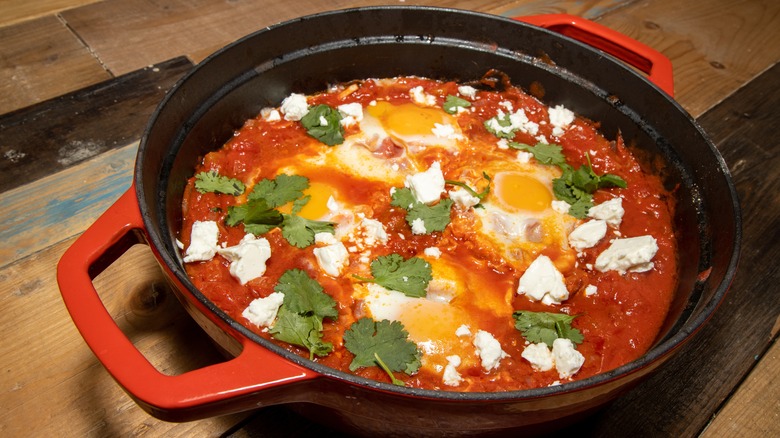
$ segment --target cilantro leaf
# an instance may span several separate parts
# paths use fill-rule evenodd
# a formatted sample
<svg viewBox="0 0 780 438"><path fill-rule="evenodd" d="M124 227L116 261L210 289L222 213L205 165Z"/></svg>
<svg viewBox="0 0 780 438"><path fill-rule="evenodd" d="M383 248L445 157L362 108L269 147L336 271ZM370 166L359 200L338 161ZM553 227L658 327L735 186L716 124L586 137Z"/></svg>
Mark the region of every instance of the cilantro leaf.
<svg viewBox="0 0 780 438"><path fill-rule="evenodd" d="M391 205L407 210L406 221L411 227L414 220L419 219L423 220L427 234L436 231L443 231L450 222L451 218L450 213L453 202L447 198L443 199L436 204L431 206L417 201L409 188L404 187L395 190L391 197Z"/></svg>
<svg viewBox="0 0 780 438"><path fill-rule="evenodd" d="M260 199L264 199L269 208L275 208L302 197L304 192L309 186L309 182L308 178L298 175L279 174L273 180L263 179L254 186L252 191L248 196L248 201Z"/></svg>
<svg viewBox="0 0 780 438"><path fill-rule="evenodd" d="M539 343L543 342L552 348L554 340L560 338L565 338L570 340L576 344L582 343L584 339L582 333L577 329L571 326L572 321L579 315L571 315L545 312L538 312L524 311L520 310L512 313L516 321L515 326L529 342L535 343Z"/></svg>
<svg viewBox="0 0 780 438"><path fill-rule="evenodd" d="M421 365L420 354L416 344L408 339L408 333L400 322L387 320L377 321L364 317L355 322L345 332L343 337L345 348L355 355L349 366L350 370L354 371L360 368L380 365L390 376L394 383L398 384L391 372L403 372L408 375L412 375L418 371Z"/></svg>
<svg viewBox="0 0 780 438"><path fill-rule="evenodd" d="M411 208L418 202L409 188L403 187L404 188L399 188L394 191L391 196L391 205L402 208L406 210Z"/></svg>
<svg viewBox="0 0 780 438"><path fill-rule="evenodd" d="M427 233L431 233L435 231L443 231L450 222L451 218L450 213L453 202L450 198L444 198L436 204L432 206L417 202L412 208L407 211L406 220L410 225L417 219L422 219Z"/></svg>
<svg viewBox="0 0 780 438"><path fill-rule="evenodd" d="M280 226L282 231L282 235L290 244L299 248L305 248L314 243L314 238L315 234L322 232L334 233L334 227L336 225L332 222L310 220L293 214L283 214L283 220Z"/></svg>
<svg viewBox="0 0 780 438"><path fill-rule="evenodd" d="M290 311L302 314L310 314L322 318L336 318L338 314L335 301L332 297L325 293L321 285L302 270L298 269L290 269L283 274L274 288L274 292L280 292L284 294L284 300L283 305Z"/></svg>
<svg viewBox="0 0 780 438"><path fill-rule="evenodd" d="M313 359L315 355L322 357L330 353L333 349L332 343L322 341L322 320L314 315L303 315L289 310L283 305L278 312L276 321L273 327L269 329L269 333L277 340L291 344L300 346L308 349L310 353L309 360Z"/></svg>
<svg viewBox="0 0 780 438"><path fill-rule="evenodd" d="M532 146L515 142L509 142L508 146L512 148L532 153L535 159L542 164L559 166L566 163L566 159L562 152L562 146L555 144L538 143L534 146Z"/></svg>
<svg viewBox="0 0 780 438"><path fill-rule="evenodd" d="M443 104L443 110L450 114L457 114L460 108L467 108L471 106L470 102L466 100L453 95L448 95L445 100Z"/></svg>
<svg viewBox="0 0 780 438"><path fill-rule="evenodd" d="M327 105L321 104L310 108L307 114L302 117L301 122L309 135L319 140L327 145L332 146L343 143L344 139L343 134L343 128L341 124L342 117L339 111Z"/></svg>
<svg viewBox="0 0 780 438"><path fill-rule="evenodd" d="M199 172L195 177L195 188L201 193L206 193L210 192L215 193L219 193L237 196L241 195L245 189L244 183L237 179L219 175L215 170Z"/></svg>
<svg viewBox="0 0 780 438"><path fill-rule="evenodd" d="M268 207L267 203L261 199L249 201L245 204L229 207L226 222L228 226L235 226L243 222L247 231L256 234L263 234L276 226L282 222L282 215L277 211ZM248 230L254 226L259 226L258 230L265 227L269 227L268 230L258 233Z"/></svg>
<svg viewBox="0 0 780 438"><path fill-rule="evenodd" d="M410 297L425 297L427 287L432 278L432 269L429 263L423 259L418 257L414 257L404 260L401 255L393 253L385 256L378 257L371 262L370 268L374 279L369 279L357 276L358 280L373 282L391 290L401 292Z"/></svg>
<svg viewBox="0 0 780 438"><path fill-rule="evenodd" d="M565 201L571 205L569 212L570 215L581 219L587 217L588 210L593 206L592 197L592 193L601 188L614 186L624 188L627 186L626 182L618 176L610 174L606 174L602 176L597 175L592 169L590 164L583 165L575 170L568 164L559 165L563 171L561 177L553 179L553 191L557 199Z"/></svg>
<svg viewBox="0 0 780 438"><path fill-rule="evenodd" d="M292 269L283 273L273 291L284 293L283 303L279 310L275 324L269 331L275 339L307 348L310 353L310 360L314 355L325 356L333 350L333 344L322 342L323 318L335 319L338 315L335 300L324 292L322 286L310 277L304 271L297 269Z"/></svg>
<svg viewBox="0 0 780 438"><path fill-rule="evenodd" d="M445 183L463 188L471 195L481 200L483 200L489 193L490 189L490 185L492 181L491 177L485 172L483 171L482 175L485 180L487 180L487 184L485 188L479 193L474 189L470 188L466 183L459 181L449 180L445 180Z"/></svg>
<svg viewBox="0 0 780 438"><path fill-rule="evenodd" d="M499 138L504 138L510 140L514 138L516 129L512 129L512 122L509 114L504 114L502 115L498 115L485 121L484 126L489 132Z"/></svg>

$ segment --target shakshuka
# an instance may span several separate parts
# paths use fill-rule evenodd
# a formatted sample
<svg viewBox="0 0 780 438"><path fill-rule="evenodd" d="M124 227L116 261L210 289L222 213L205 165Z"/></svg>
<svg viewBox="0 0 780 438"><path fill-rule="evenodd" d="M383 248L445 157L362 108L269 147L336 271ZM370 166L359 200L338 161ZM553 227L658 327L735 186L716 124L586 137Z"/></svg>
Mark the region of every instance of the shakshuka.
<svg viewBox="0 0 780 438"><path fill-rule="evenodd" d="M657 338L677 285L676 241L672 222L674 200L657 175L647 171L620 138L605 139L596 122L583 119L562 105L549 106L514 85L498 72L490 72L483 80L465 84L414 77L368 79L339 84L314 95L290 94L276 108L264 108L226 143L203 158L186 185L179 241L183 262L192 281L211 301L253 332L318 363L367 378L409 387L455 391L504 391L555 385L605 372L642 356Z"/></svg>

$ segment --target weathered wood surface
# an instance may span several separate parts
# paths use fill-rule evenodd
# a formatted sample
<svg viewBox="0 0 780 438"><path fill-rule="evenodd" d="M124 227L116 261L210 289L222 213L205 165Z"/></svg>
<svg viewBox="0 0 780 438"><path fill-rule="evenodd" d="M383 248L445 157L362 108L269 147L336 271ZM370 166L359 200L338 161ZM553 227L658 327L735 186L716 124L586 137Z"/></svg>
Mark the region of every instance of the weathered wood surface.
<svg viewBox="0 0 780 438"><path fill-rule="evenodd" d="M433 4L510 15L569 12L598 21L661 50L674 63L678 102L699 118L730 164L744 208L745 241L740 269L729 296L712 321L667 368L599 414L565 432L589 436L779 436L777 317L780 310L775 286L780 278L774 260L778 255L778 147L773 127L777 125L778 67L771 67L780 60L780 3L771 0L675 2L670 0L588 1L451 1L408 1L404 4ZM55 264L74 236L87 227L129 184L134 144L121 147L9 191L1 186L0 245L0 326L3 330L0 387L0 435L121 436L131 435L176 436L310 436L317 427L284 408L278 406L252 413L183 424L164 423L147 415L114 383L86 346L65 312L54 278ZM196 62L221 45L271 23L320 10L378 3L373 1L293 2L109 0L49 15L0 28L0 114L183 55ZM98 290L121 327L157 368L175 373L220 360L204 335L173 300L148 249L142 246L133 249L97 279ZM106 139L118 135L117 120L137 103L138 95L125 95L128 101L93 126L97 134L104 123ZM0 131L0 147L7 147L7 137ZM29 227L17 217L31 214ZM62 169L40 164L49 173ZM758 75L758 79L742 90L744 84ZM71 193L76 186L82 196Z"/></svg>
<svg viewBox="0 0 780 438"><path fill-rule="evenodd" d="M193 65L185 58L182 57L138 70L101 83L66 94L57 98L0 116L0 192L7 191L59 171L104 152L127 145L139 139L152 113L167 91ZM106 127L106 120L117 120L110 127Z"/></svg>

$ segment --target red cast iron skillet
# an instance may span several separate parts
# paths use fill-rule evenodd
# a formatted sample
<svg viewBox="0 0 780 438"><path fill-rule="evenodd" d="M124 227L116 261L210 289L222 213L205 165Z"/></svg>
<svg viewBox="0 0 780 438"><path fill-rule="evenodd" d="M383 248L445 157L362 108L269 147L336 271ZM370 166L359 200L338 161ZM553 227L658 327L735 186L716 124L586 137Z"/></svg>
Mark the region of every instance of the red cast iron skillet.
<svg viewBox="0 0 780 438"><path fill-rule="evenodd" d="M68 249L58 265L58 280L65 303L86 342L118 383L150 414L168 421L184 421L282 403L291 404L332 424L365 434L432 435L465 435L517 428L543 430L563 418L577 418L615 398L659 366L708 320L724 297L736 268L741 229L737 198L725 162L691 117L672 98L671 62L654 50L594 23L573 16L557 15L522 18L529 23L474 12L424 7L374 7L330 12L301 18L264 29L231 44L202 62L170 91L152 117L138 150L133 186ZM291 92L312 93L334 83L363 78L413 75L472 82L491 69L503 70L515 84L533 91L549 105L562 104L579 114L599 122L607 139L620 133L639 156L648 157L678 198L675 220L681 263L680 282L672 308L654 347L642 358L601 375L557 386L520 391L484 393L460 393L403 388L342 373L294 355L250 332L208 301L188 280L175 241L180 226L182 191L202 155L222 145L242 123L266 106L275 106ZM156 370L121 332L101 303L90 280L137 242L147 243L174 284L178 298L196 321L232 356L228 361L170 377ZM630 64L634 69L606 54L605 50Z"/></svg>

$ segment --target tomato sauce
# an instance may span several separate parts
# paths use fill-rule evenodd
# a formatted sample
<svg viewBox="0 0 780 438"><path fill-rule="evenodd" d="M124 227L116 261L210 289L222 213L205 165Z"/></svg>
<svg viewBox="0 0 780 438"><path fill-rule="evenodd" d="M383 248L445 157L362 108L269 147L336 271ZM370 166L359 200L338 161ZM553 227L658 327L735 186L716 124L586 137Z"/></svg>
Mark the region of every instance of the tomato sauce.
<svg viewBox="0 0 780 438"><path fill-rule="evenodd" d="M405 210L390 205L391 188L399 184L323 165L309 172L309 177L325 181L339 194L341 202L382 223L387 234L387 244L371 248L371 257L397 253L406 258L421 255L426 248L438 247L451 270L449 279L455 281L460 292L453 301L474 326L495 336L505 354L497 368L488 371L467 357L458 369L463 381L456 386L442 384L441 363L430 363L411 376L397 372L393 374L408 386L453 391L502 391L546 386L564 381L555 371L538 371L520 355L528 344L516 326L511 312L521 310L578 315L571 325L582 333L583 341L575 347L585 360L573 381L602 373L640 357L651 347L666 316L676 287L678 264L673 221L674 198L664 188L659 177L643 171L639 161L619 138L609 141L600 134L596 123L577 117L563 134L553 137L548 105L512 86L503 91L479 92L468 110L455 116L461 134L470 141L455 153L446 148L423 148L415 152L414 161L423 169L439 161L447 180L467 180L480 189L486 184L480 175L497 156L513 162L518 151L493 147L486 153L486 145L495 145L498 139L485 128L485 121L510 104L513 109L523 108L529 120L538 124L538 133L516 132L513 141L534 146L541 134L560 146L567 162L575 168L589 163L597 174L617 174L628 186L598 189L592 197L595 205L620 196L625 214L618 228L611 228L595 246L576 252L564 243L524 247L515 261L480 232L487 218L455 208L446 230L419 235L411 232ZM345 272L335 278L320 271L313 253L315 245L304 248L292 247L277 228L263 235L270 242L271 255L263 275L242 285L229 272L230 261L221 256L184 265L193 282L211 301L249 329L308 359L309 350L274 340L267 329L252 324L241 314L253 300L270 295L282 274L293 267L305 271L337 302L338 318L323 320L323 340L333 344L333 352L313 359L329 367L388 383L390 377L378 366L348 370L354 355L344 348L343 333L366 312L354 293L360 283L354 276L371 277L368 265L358 252L351 252ZM196 221L214 221L218 225L220 245L236 246L245 234L244 225L228 226L225 220L230 207L245 203L252 186L263 178L270 179L299 160L313 160L330 149L310 137L298 121L279 120L271 123L261 116L247 121L224 146L206 155L194 172L211 171L243 181L248 189L240 196L196 191L194 177L189 180L184 195L180 241L185 249L190 245L191 228ZM441 105L447 95L459 95L457 83L412 77L389 80L366 80L338 86L307 98L309 105L325 104L334 107L347 103L360 103L365 109L378 100L397 105L411 102L410 89L420 86ZM612 238L653 235L658 247L649 272L600 272L592 267L597 257L609 247ZM548 255L562 274L570 297L559 304L547 305L516 293L518 281L533 256ZM455 346L460 352L472 349L470 340L459 339ZM345 137L359 133L358 125L346 126ZM394 155L379 147L374 156L387 158ZM587 286L596 286L596 294L586 294Z"/></svg>

